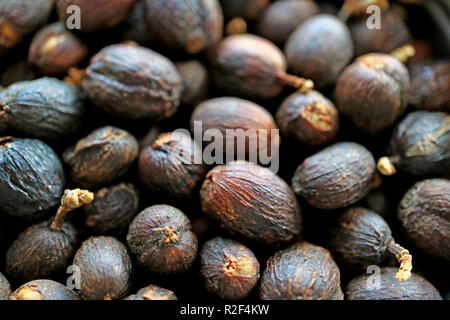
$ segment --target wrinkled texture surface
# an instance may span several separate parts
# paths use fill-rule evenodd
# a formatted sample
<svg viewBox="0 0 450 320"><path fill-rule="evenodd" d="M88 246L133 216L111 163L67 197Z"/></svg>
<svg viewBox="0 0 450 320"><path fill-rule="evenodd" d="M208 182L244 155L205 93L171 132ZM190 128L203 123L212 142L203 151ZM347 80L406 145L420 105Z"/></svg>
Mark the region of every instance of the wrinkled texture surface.
<svg viewBox="0 0 450 320"><path fill-rule="evenodd" d="M35 292L36 296L40 296L40 300L81 300L79 295L73 290L57 282L50 280L43 279L41 280L36 280L28 282L16 290L9 298L9 300L28 300L22 298L20 293L24 290L29 290Z"/></svg>
<svg viewBox="0 0 450 320"><path fill-rule="evenodd" d="M351 142L340 142L330 146L307 158L303 162L297 169L292 180L293 189L295 193L305 198L312 206L323 209L334 209L344 207L355 203L365 197L370 191L375 174L375 161L371 153L364 146Z"/></svg>
<svg viewBox="0 0 450 320"><path fill-rule="evenodd" d="M63 193L65 182L64 173L61 161L52 149L46 144L38 140L26 139L12 139L12 141L4 138L0 138L0 211L18 217L29 220L37 219L46 216L49 210L57 205Z"/></svg>
<svg viewBox="0 0 450 320"><path fill-rule="evenodd" d="M442 298L434 286L425 279L415 274L414 274L406 281L400 281L395 278L397 272L397 268L387 267L381 269L380 280L380 287L376 289L376 286L369 287L367 282L371 283L369 277L373 277L373 275L365 274L357 277L348 284L345 291L346 300L442 300Z"/></svg>
<svg viewBox="0 0 450 320"><path fill-rule="evenodd" d="M282 91L283 87L279 79L280 74L284 74L286 67L286 62L282 53L274 44L269 41L257 36L249 34L228 36L218 44L211 56L212 72L212 77L217 87L228 94L254 98L260 98L265 99L275 97Z"/></svg>
<svg viewBox="0 0 450 320"><path fill-rule="evenodd" d="M180 75L183 80L184 90L181 99L182 104L190 105L194 105L204 100L208 97L209 81L209 76L208 71L202 63L196 60L191 60L189 61L176 63L177 69Z"/></svg>
<svg viewBox="0 0 450 320"><path fill-rule="evenodd" d="M38 68L41 74L48 75L58 75L66 73L70 67L75 67L85 59L88 54L88 47L74 33L67 30L64 24L60 22L56 22L42 28L34 37L29 49L28 62Z"/></svg>
<svg viewBox="0 0 450 320"><path fill-rule="evenodd" d="M307 93L296 92L287 97L282 103L276 115L277 122L283 134L292 140L298 142L311 146L315 146L331 142L336 137L339 127L339 117L337 109L332 102L317 91L312 90Z"/></svg>
<svg viewBox="0 0 450 320"><path fill-rule="evenodd" d="M133 161L137 158L139 149L137 140L128 132L114 127L108 126L95 130L90 134L77 142L77 144L66 150L63 154L64 162L70 166L73 180L81 186L89 188L98 187L114 181L124 175Z"/></svg>
<svg viewBox="0 0 450 320"><path fill-rule="evenodd" d="M2 273L0 273L0 300L7 300L9 296L11 293L11 287L8 281Z"/></svg>
<svg viewBox="0 0 450 320"><path fill-rule="evenodd" d="M147 20L151 31L162 43L171 48L182 49L193 55L208 48L215 44L222 38L223 28L223 14L218 0L145 0L147 15Z"/></svg>
<svg viewBox="0 0 450 320"><path fill-rule="evenodd" d="M359 207L347 209L340 217L332 232L333 234L330 244L330 249L335 255L336 259L341 261L353 267L365 270L369 265L377 265L384 261L388 256L387 249L388 242L393 240L390 227L380 215L367 209Z"/></svg>
<svg viewBox="0 0 450 320"><path fill-rule="evenodd" d="M18 43L22 41L23 37L31 33L45 23L46 23L50 16L53 6L53 0L35 0L31 1L27 0L2 0L0 3L0 54L8 49L13 47Z"/></svg>
<svg viewBox="0 0 450 320"><path fill-rule="evenodd" d="M223 151L234 150L234 154L241 158L250 154L267 156L271 154L273 144L275 148L272 152L276 153L280 143L280 139L277 131L277 126L271 114L264 108L250 101L232 97L223 97L205 101L196 107L191 117L191 131L195 133L195 122L200 120L203 136L208 130L217 129L223 136ZM236 135L237 139L228 140L233 142L227 144L227 130L235 130L231 132ZM255 142L252 142L254 136Z"/></svg>
<svg viewBox="0 0 450 320"><path fill-rule="evenodd" d="M91 32L111 28L115 26L126 19L135 1L136 0L57 0L57 8L60 21L67 21L73 23L73 16L74 12L70 7L74 5L79 7L82 14L81 23L81 31L86 32Z"/></svg>
<svg viewBox="0 0 450 320"><path fill-rule="evenodd" d="M112 300L119 299L127 294L131 286L132 262L126 246L118 240L112 237L102 236L98 237L92 237L85 241L76 253L73 263L80 271L80 287L79 292L83 299L92 300Z"/></svg>
<svg viewBox="0 0 450 320"><path fill-rule="evenodd" d="M389 155L393 157L398 157L398 161L393 163L398 168L408 174L416 176L429 175L448 175L450 171L450 114L441 112L417 111L408 114L399 124L392 135L390 142L390 150Z"/></svg>
<svg viewBox="0 0 450 320"><path fill-rule="evenodd" d="M127 242L130 249L139 265L148 271L159 274L177 274L185 272L190 268L196 257L198 248L197 239L195 235L191 230L191 224L188 218L179 210L171 206L165 205L156 205L146 209L139 213L130 225L127 237Z"/></svg>
<svg viewBox="0 0 450 320"><path fill-rule="evenodd" d="M71 223L65 222L59 229L53 229L49 227L53 220L38 223L30 227L20 234L7 251L6 258L6 271L9 277L14 280L23 282L38 279L44 279L54 275L70 265L78 245L78 232Z"/></svg>
<svg viewBox="0 0 450 320"><path fill-rule="evenodd" d="M175 132L161 134L152 145L143 149L139 157L138 170L139 178L144 185L151 190L158 191L168 195L177 199L186 200L191 199L194 191L200 182L204 179L207 169L203 162L201 146L197 145L188 134Z"/></svg>
<svg viewBox="0 0 450 320"><path fill-rule="evenodd" d="M409 100L410 104L419 109L434 111L443 111L450 112L450 60L444 60L440 61L437 61L425 63L417 63L410 66L411 82L411 90Z"/></svg>
<svg viewBox="0 0 450 320"><path fill-rule="evenodd" d="M258 22L257 27L257 33L263 37L278 44L283 44L297 27L311 17L320 13L320 8L314 1L308 0L286 0L282 1L277 1L271 4L264 12ZM243 3L247 1L239 1Z"/></svg>
<svg viewBox="0 0 450 320"><path fill-rule="evenodd" d="M285 50L286 57L289 69L295 74L313 80L316 87L322 87L333 84L341 72L353 57L353 45L350 33L345 24L335 17L328 14L321 14L311 18L302 24L291 34L286 43Z"/></svg>
<svg viewBox="0 0 450 320"><path fill-rule="evenodd" d="M4 122L8 127L8 129L32 137L56 140L67 136L75 132L79 127L85 110L84 103L84 97L81 92L60 80L53 78L43 78L31 81L17 82L0 92L0 123Z"/></svg>
<svg viewBox="0 0 450 320"><path fill-rule="evenodd" d="M407 44L411 41L411 35L407 25L403 21L394 11L385 11L380 16L380 28L369 29L367 26L369 15L356 20L351 21L349 24L349 29L352 35L355 49L355 55L358 56L368 53L375 52L389 53L395 49Z"/></svg>
<svg viewBox="0 0 450 320"><path fill-rule="evenodd" d="M174 293L170 290L162 288L156 285L150 285L146 287L141 289L135 294L129 296L124 299L125 300L178 300Z"/></svg>
<svg viewBox="0 0 450 320"><path fill-rule="evenodd" d="M209 172L200 192L201 202L203 211L221 222L230 232L239 234L253 240L271 245L279 245L290 240L301 232L301 219L300 208L293 192L285 182L268 169L255 164L238 161L216 167Z"/></svg>
<svg viewBox="0 0 450 320"><path fill-rule="evenodd" d="M146 119L154 121L160 120L170 117L177 111L183 90L182 80L174 64L163 56L147 48L123 44L106 46L93 57L86 71L86 76L83 80L83 88L92 102L105 112L128 119Z"/></svg>
<svg viewBox="0 0 450 320"><path fill-rule="evenodd" d="M404 113L408 103L408 97L410 86L410 80L407 68L398 60L390 55L377 53L361 56L341 73L337 81L334 94L337 108L344 116L351 120L355 127L360 130L371 135L376 135L393 125L396 120Z"/></svg>
<svg viewBox="0 0 450 320"><path fill-rule="evenodd" d="M321 247L307 243L300 242L293 245L286 249L279 251L269 259L261 279L260 298L264 300L343 300L343 293L341 289L340 276L340 272L329 251Z"/></svg>
<svg viewBox="0 0 450 320"><path fill-rule="evenodd" d="M85 225L96 233L101 234L112 232L117 232L121 233L127 229L130 223L137 213L139 203L138 192L132 184L121 183L117 185L101 189L95 193L94 200L90 203L84 206L83 210L86 216Z"/></svg>
<svg viewBox="0 0 450 320"><path fill-rule="evenodd" d="M450 180L442 179L428 179L416 183L405 195L401 201L398 208L398 217L401 221L404 229L406 233L415 244L425 253L445 260L450 261Z"/></svg>
<svg viewBox="0 0 450 320"><path fill-rule="evenodd" d="M203 247L200 253L201 267L200 271L206 290L214 294L223 299L232 300L244 299L254 288L259 278L260 266L258 261L253 252L248 248L238 242L220 237L217 237L206 242Z"/></svg>

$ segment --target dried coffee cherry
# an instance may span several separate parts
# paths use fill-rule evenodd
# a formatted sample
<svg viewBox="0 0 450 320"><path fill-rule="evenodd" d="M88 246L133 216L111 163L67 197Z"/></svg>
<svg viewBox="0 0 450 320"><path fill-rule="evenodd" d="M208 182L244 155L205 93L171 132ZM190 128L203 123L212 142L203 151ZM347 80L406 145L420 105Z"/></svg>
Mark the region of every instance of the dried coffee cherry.
<svg viewBox="0 0 450 320"><path fill-rule="evenodd" d="M353 267L364 270L371 265L377 265L385 261L389 256L393 256L397 258L401 264L400 268L396 276L397 280L404 281L408 280L411 275L412 265L412 258L408 251L396 243L392 235L391 229L385 220L377 213L361 207L355 207L347 210L340 216L337 224L333 227L332 234L332 238L330 242L330 249L335 255L337 259Z"/></svg>
<svg viewBox="0 0 450 320"><path fill-rule="evenodd" d="M191 225L190 221L183 212L171 206L165 205L155 205L144 210L138 214L130 225L127 240L128 245L138 264L145 269L156 274L177 274L185 272L190 268L196 257L198 248L197 239L195 235L191 230Z"/></svg>
<svg viewBox="0 0 450 320"><path fill-rule="evenodd" d="M93 200L93 194L85 190L74 189L76 190L66 190L61 200L61 204L55 217L51 220L32 225L19 235L9 248L6 255L6 272L13 280L27 281L49 277L61 271L69 265L72 260L78 244L78 233L74 226L66 219L69 212Z"/></svg>
<svg viewBox="0 0 450 320"><path fill-rule="evenodd" d="M31 43L28 56L29 63L37 68L41 74L48 75L60 75L66 73L70 67L74 67L81 63L88 56L88 48L75 34L66 29L65 24L57 22L42 28L34 37Z"/></svg>
<svg viewBox="0 0 450 320"><path fill-rule="evenodd" d="M299 242L286 249L279 251L269 259L261 279L260 298L266 300L343 300L344 295L341 289L340 272L329 251L321 247L311 244L303 242Z"/></svg>
<svg viewBox="0 0 450 320"><path fill-rule="evenodd" d="M11 287L8 281L2 273L0 273L0 300L7 300L9 296L11 293Z"/></svg>
<svg viewBox="0 0 450 320"><path fill-rule="evenodd" d="M132 184L128 183L123 183L98 190L95 194L94 201L84 206L83 210L86 216L85 225L91 230L98 234L104 234L112 232L116 232L121 233L126 230L138 211L139 201L138 192Z"/></svg>
<svg viewBox="0 0 450 320"><path fill-rule="evenodd" d="M396 168L410 175L416 176L431 175L444 175L450 173L450 114L442 112L416 111L407 115L397 126L390 140L389 157L384 157L380 158L377 165L379 172L385 175L392 175L396 173Z"/></svg>
<svg viewBox="0 0 450 320"><path fill-rule="evenodd" d="M348 142L340 142L330 146L315 154L305 159L297 169L292 180L293 189L295 193L305 198L312 206L323 209L335 209L351 205L362 199L370 192L376 171L375 162L371 153L363 146L356 143Z"/></svg>
<svg viewBox="0 0 450 320"><path fill-rule="evenodd" d="M104 111L113 115L130 119L148 119L154 121L169 118L177 111L183 90L182 80L174 64L165 57L147 48L126 44L106 46L92 58L82 82L83 88L92 102Z"/></svg>
<svg viewBox="0 0 450 320"><path fill-rule="evenodd" d="M184 88L181 99L181 104L191 105L195 105L202 101L207 99L208 95L209 81L209 77L208 72L204 65L200 62L196 60L189 60L191 61L179 62L175 64L180 75L183 80L183 84Z"/></svg>
<svg viewBox="0 0 450 320"><path fill-rule="evenodd" d="M150 285L146 287L141 289L136 293L125 298L123 299L125 300L178 300L173 291L166 289L160 287L156 285Z"/></svg>
<svg viewBox="0 0 450 320"><path fill-rule="evenodd" d="M299 26L294 31L287 40L284 51L287 59L288 67L294 74L311 79L317 87L323 87L329 85L334 84L340 73L347 65L353 57L353 44L349 30L343 22L334 16L327 14L320 14L309 19Z"/></svg>
<svg viewBox="0 0 450 320"><path fill-rule="evenodd" d="M337 109L331 101L315 90L312 90L306 93L293 93L283 101L276 115L277 121L283 134L294 142L299 142L306 145L315 146L328 143L334 140L337 134L339 127L339 117Z"/></svg>
<svg viewBox="0 0 450 320"><path fill-rule="evenodd" d="M76 253L74 258L73 265L80 271L80 286L79 293L84 300L115 300L124 297L128 292L131 286L132 278L132 262L126 246L121 242L115 238L106 236L92 237L83 242L81 246Z"/></svg>
<svg viewBox="0 0 450 320"><path fill-rule="evenodd" d="M107 184L119 178L125 174L130 166L138 156L139 148L137 140L131 134L124 130L110 126L106 126L95 130L87 136L77 142L77 144L67 149L63 154L64 162L71 167L71 174L74 181L78 184L84 187L92 188Z"/></svg>
<svg viewBox="0 0 450 320"><path fill-rule="evenodd" d="M360 275L351 281L347 286L345 292L346 300L443 300L437 289L429 282L425 279L413 273L411 277L408 281L401 282L396 279L397 269L390 267L381 268L379 276L379 286L371 285L370 277L374 276L369 274Z"/></svg>
<svg viewBox="0 0 450 320"><path fill-rule="evenodd" d="M144 185L151 190L162 192L171 197L182 200L192 199L192 195L198 184L203 180L207 170L203 162L201 146L197 145L195 141L187 134L174 131L170 133L164 133L159 136L152 145L144 148L140 154L138 166L139 178Z"/></svg>
<svg viewBox="0 0 450 320"><path fill-rule="evenodd" d="M76 89L60 80L52 78L43 78L31 81L17 82L0 92L0 123L5 123L9 131L17 132L32 137L55 140L58 140L74 133L79 127L81 123L81 119L85 111L83 94Z"/></svg>
<svg viewBox="0 0 450 320"><path fill-rule="evenodd" d="M277 96L285 86L289 86L306 91L312 89L313 85L312 81L290 75L286 73L286 60L281 51L271 42L263 38L249 34L235 35L227 37L218 44L211 53L212 77L217 87L226 93L232 95L236 95L253 98L268 99Z"/></svg>
<svg viewBox="0 0 450 320"><path fill-rule="evenodd" d="M39 140L29 139L21 139L10 137L2 137L0 140L0 211L14 216L29 220L35 220L46 216L51 208L55 207L58 203L63 193L65 182L63 167L61 161L53 150L46 144Z"/></svg>
<svg viewBox="0 0 450 320"><path fill-rule="evenodd" d="M57 282L50 280L43 279L41 280L36 280L28 282L20 287L14 292L13 292L9 298L9 300L81 300L79 295L73 290Z"/></svg>
<svg viewBox="0 0 450 320"><path fill-rule="evenodd" d="M277 44L283 44L297 27L311 17L320 13L320 8L313 0L285 0L283 1L277 1L271 4L263 13L258 22L256 29L258 34L267 39Z"/></svg>
<svg viewBox="0 0 450 320"><path fill-rule="evenodd" d="M80 30L84 32L91 32L111 28L117 25L121 22L126 19L135 1L136 0L57 0L57 6L59 18L63 23L75 23L73 15L75 12L72 6L77 6L81 14L80 25Z"/></svg>
<svg viewBox="0 0 450 320"><path fill-rule="evenodd" d="M360 57L342 72L337 81L334 94L337 107L342 114L353 122L354 126L360 130L371 135L377 135L391 126L404 112L408 103L408 97L410 85L410 81L407 68L397 59L390 55L379 53L371 53Z"/></svg>
<svg viewBox="0 0 450 320"><path fill-rule="evenodd" d="M35 0L31 1L27 0L2 0L0 3L0 57L10 49L22 41L24 37L32 33L42 25L46 23L50 16L54 4L54 0Z"/></svg>
<svg viewBox="0 0 450 320"><path fill-rule="evenodd" d="M300 208L293 192L283 180L270 170L255 164L241 161L236 161L228 164L215 167L207 175L200 192L201 203L203 211L212 217L220 221L230 232L239 234L253 240L271 245L279 245L289 241L301 232L301 219Z"/></svg>
<svg viewBox="0 0 450 320"><path fill-rule="evenodd" d="M264 108L250 101L233 97L223 97L208 100L198 105L192 114L191 119L191 130L195 135L196 129L196 122L201 124L202 136L208 137L208 132L213 134L213 130L217 130L223 137L223 141L214 141L214 145L217 144L219 149L223 149L224 153L231 151L241 159L250 155L263 156L274 156L279 147L280 139L277 126L271 114ZM209 144L205 142L205 147Z"/></svg>
<svg viewBox="0 0 450 320"><path fill-rule="evenodd" d="M407 191L400 203L398 209L398 217L402 223L404 230L411 240L425 253L435 257L450 261L450 180L444 179L429 179L418 182Z"/></svg>
<svg viewBox="0 0 450 320"><path fill-rule="evenodd" d="M223 299L232 300L236 300L243 299L248 296L255 286L259 278L260 267L259 263L254 254L251 250L238 242L220 237L217 237L206 242L203 247L200 253L201 265L200 273L207 291L214 294Z"/></svg>
<svg viewBox="0 0 450 320"><path fill-rule="evenodd" d="M222 38L223 28L223 14L218 0L145 0L147 16L147 21L151 31L164 45L171 48L182 49L191 54L196 54L210 47L216 43Z"/></svg>
<svg viewBox="0 0 450 320"><path fill-rule="evenodd" d="M410 66L411 84L411 88L408 102L417 108L430 111L443 111L450 112L450 60L441 60L443 61L438 61L423 63L416 63Z"/></svg>

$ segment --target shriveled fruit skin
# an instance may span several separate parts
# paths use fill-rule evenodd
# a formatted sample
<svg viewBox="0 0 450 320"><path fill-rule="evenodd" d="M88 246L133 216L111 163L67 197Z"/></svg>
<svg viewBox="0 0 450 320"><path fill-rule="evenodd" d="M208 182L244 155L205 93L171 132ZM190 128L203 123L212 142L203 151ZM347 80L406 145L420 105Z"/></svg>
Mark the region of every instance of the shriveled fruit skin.
<svg viewBox="0 0 450 320"><path fill-rule="evenodd" d="M204 65L200 62L196 60L188 60L190 61L180 62L176 63L177 69L183 81L184 90L181 99L182 104L190 105L194 105L204 100L208 97L209 81L210 81L208 71Z"/></svg>
<svg viewBox="0 0 450 320"><path fill-rule="evenodd" d="M104 111L113 115L129 119L145 119L155 121L169 118L177 111L183 90L182 80L174 64L165 57L148 48L124 44L118 44L105 47L93 57L86 71L86 76L83 80L83 88L92 102Z"/></svg>
<svg viewBox="0 0 450 320"><path fill-rule="evenodd" d="M207 169L202 160L202 148L187 134L175 131L161 134L152 145L144 148L140 154L138 164L138 171L140 180L145 186L151 190L162 192L171 197L181 200L186 200L191 199L194 191L199 184L204 179Z"/></svg>
<svg viewBox="0 0 450 320"><path fill-rule="evenodd" d="M23 37L33 32L42 25L49 19L53 6L53 0L36 0L32 1L26 0L2 0L0 3L0 56L5 53L11 48L23 40Z"/></svg>
<svg viewBox="0 0 450 320"><path fill-rule="evenodd" d="M141 289L135 294L129 296L123 299L124 300L178 300L176 296L173 291L166 289L160 287L156 285L150 285L146 287Z"/></svg>
<svg viewBox="0 0 450 320"><path fill-rule="evenodd" d="M220 0L224 13L227 18L242 17L240 18L246 19L253 20L258 18L269 4L270 0L248 0L244 1L240 0Z"/></svg>
<svg viewBox="0 0 450 320"><path fill-rule="evenodd" d="M191 230L191 225L190 221L183 212L174 207L166 205L154 205L144 210L138 214L130 225L127 237L127 242L130 249L136 260L141 267L153 273L160 274L179 274L188 270L191 266L196 258L198 247L198 242L196 236Z"/></svg>
<svg viewBox="0 0 450 320"><path fill-rule="evenodd" d="M8 281L2 273L0 273L0 300L7 300L9 296L11 293L11 287Z"/></svg>
<svg viewBox="0 0 450 320"><path fill-rule="evenodd" d="M79 290L81 297L86 300L112 300L119 299L126 295L131 287L132 277L132 262L126 246L121 242L115 238L106 236L92 237L83 242L82 246L78 250L75 255L73 263L80 271L80 283L81 287Z"/></svg>
<svg viewBox="0 0 450 320"><path fill-rule="evenodd" d="M86 216L85 225L98 234L104 234L110 232L121 232L125 231L136 214L138 210L139 202L138 192L132 184L128 183L123 183L98 190L95 194L93 201L82 208Z"/></svg>
<svg viewBox="0 0 450 320"><path fill-rule="evenodd" d="M410 78L407 68L398 60L391 55L379 53L369 53L358 58L341 73L336 83L334 95L337 108L344 116L351 120L354 126L358 129L370 135L377 135L393 125L396 120L403 114L407 106L410 86Z"/></svg>
<svg viewBox="0 0 450 320"><path fill-rule="evenodd" d="M417 63L410 66L411 86L409 101L412 105L419 109L431 111L441 111L450 112L450 60L441 60L424 63Z"/></svg>
<svg viewBox="0 0 450 320"><path fill-rule="evenodd" d="M80 296L73 290L59 283L52 280L40 279L28 282L23 285L14 292L13 292L9 298L9 300L81 300Z"/></svg>
<svg viewBox="0 0 450 320"><path fill-rule="evenodd" d="M253 252L248 248L236 241L217 237L206 242L200 252L201 268L200 272L204 283L205 289L223 299L232 300L237 300L244 299L254 288L259 278L260 266L258 261Z"/></svg>
<svg viewBox="0 0 450 320"><path fill-rule="evenodd" d="M221 222L230 232L239 234L253 240L275 246L289 241L301 232L301 217L300 208L293 192L284 181L268 169L252 163L237 161L225 165L217 166L208 173L200 193L202 208L204 212Z"/></svg>
<svg viewBox="0 0 450 320"><path fill-rule="evenodd" d="M401 221L404 229L406 233L415 244L425 253L435 257L450 261L450 180L444 179L429 179L418 182L410 188L401 201L398 208L398 217Z"/></svg>
<svg viewBox="0 0 450 320"><path fill-rule="evenodd" d="M347 286L345 290L345 296L346 300L443 300L436 288L429 282L425 279L413 273L410 279L406 281L400 281L395 278L398 269L391 267L386 267L381 269L379 287L376 287L369 278L374 276L370 274L364 274L353 279Z"/></svg>
<svg viewBox="0 0 450 320"><path fill-rule="evenodd" d="M5 138L0 138L0 211L27 220L35 220L46 216L50 209L57 205L63 193L65 182L64 172L61 161L53 150L46 144L39 140L29 139L20 139L7 137Z"/></svg>
<svg viewBox="0 0 450 320"><path fill-rule="evenodd" d="M267 155L274 155L277 150L273 150L274 154L272 154L272 145L278 150L280 140L275 121L270 113L265 109L259 105L250 101L233 97L222 97L204 101L196 107L191 117L191 132L195 132L195 121L201 122L202 133L205 134L208 130L215 129L219 130L223 136L223 151L232 150L240 157L244 156L239 149L240 146L232 139L232 146L227 145L227 130L236 130L232 132L237 136L238 143L251 136L252 129L257 137L257 143L250 143L245 140L245 157L249 154L258 154L267 152ZM242 130L241 135L238 130Z"/></svg>
<svg viewBox="0 0 450 320"><path fill-rule="evenodd" d="M182 49L191 54L196 54L210 47L215 44L222 38L223 32L223 14L218 0L145 0L147 16L147 20L151 31L163 44L171 48Z"/></svg>
<svg viewBox="0 0 450 320"><path fill-rule="evenodd" d="M347 210L340 216L336 226L332 231L333 236L330 242L330 250L334 253L337 260L359 269L364 269L371 265L378 265L388 257L387 248L388 243L393 240L390 227L380 215L370 210L359 207L355 207Z"/></svg>
<svg viewBox="0 0 450 320"><path fill-rule="evenodd" d="M79 127L85 110L83 93L58 79L45 77L40 79L29 81L17 82L0 92L0 124L5 123L8 129L31 137L54 140L58 140L75 132Z"/></svg>
<svg viewBox="0 0 450 320"><path fill-rule="evenodd" d="M312 206L323 209L335 209L351 205L362 199L370 192L375 174L375 161L372 155L364 146L351 142L340 142L330 146L315 154L305 159L297 169L292 180L293 189L295 193L305 198Z"/></svg>
<svg viewBox="0 0 450 320"><path fill-rule="evenodd" d="M237 35L229 36L222 40L214 49L211 57L212 73L212 78L216 85L227 94L253 98L268 99L276 96L282 91L283 87L279 80L279 74L286 72L286 61L281 51L271 42L263 38L249 34Z"/></svg>
<svg viewBox="0 0 450 320"><path fill-rule="evenodd" d="M341 289L340 276L340 272L329 251L321 247L311 244L303 242L299 242L294 244L288 248L277 252L268 261L264 272L261 279L260 298L264 300L343 300L344 296Z"/></svg>
<svg viewBox="0 0 450 320"><path fill-rule="evenodd" d="M81 31L86 32L93 32L114 27L121 22L126 19L136 0L57 0L57 6L59 18L61 22L71 21L71 16L74 12L70 10L71 6L78 6L82 14L81 23Z"/></svg>
<svg viewBox="0 0 450 320"><path fill-rule="evenodd" d="M408 27L396 13L392 11L382 12L380 18L381 28L377 28L369 29L367 26L367 16L360 18L349 23L349 29L352 35L355 49L355 55L359 56L366 53L375 52L389 53L395 49L407 44L411 41L411 34Z"/></svg>
<svg viewBox="0 0 450 320"><path fill-rule="evenodd" d="M390 154L391 158L398 158L398 163L393 163L402 171L413 176L434 175L436 176L449 174L450 170L450 114L441 112L421 111L416 111L410 113L399 123L392 136L390 142Z"/></svg>
<svg viewBox="0 0 450 320"><path fill-rule="evenodd" d="M60 228L56 229L49 228L53 219L33 225L22 232L9 248L6 255L6 272L11 279L22 282L37 279L42 279L50 277L70 265L76 250L78 243L78 232L70 222L64 222Z"/></svg>
<svg viewBox="0 0 450 320"><path fill-rule="evenodd" d="M331 142L336 137L339 127L339 117L337 109L332 102L317 91L312 90L307 93L302 93L296 92L287 97L282 103L276 114L276 118L282 132L285 136L296 142L300 142L307 145L315 146Z"/></svg>
<svg viewBox="0 0 450 320"><path fill-rule="evenodd" d="M308 0L285 0L283 1L277 1L272 3L263 13L257 24L257 33L263 37L278 44L283 44L297 27L311 17L320 13L320 8L314 1Z"/></svg>
<svg viewBox="0 0 450 320"><path fill-rule="evenodd" d="M138 156L139 148L137 140L127 131L111 126L107 126L95 130L88 135L77 142L77 144L67 149L63 154L64 162L71 167L71 174L74 181L81 186L88 188L95 188L110 183L124 175L132 163Z"/></svg>
<svg viewBox="0 0 450 320"><path fill-rule="evenodd" d="M353 57L353 44L349 30L344 23L334 16L327 14L320 14L309 19L295 29L288 39L284 50L289 68L293 73L313 80L316 87L322 87L333 84L341 72Z"/></svg>
<svg viewBox="0 0 450 320"><path fill-rule="evenodd" d="M66 73L70 67L75 67L87 57L88 53L88 49L81 39L72 32L66 29L66 25L61 22L55 22L39 30L34 37L30 46L28 57L29 63L35 66L43 75L60 75Z"/></svg>

